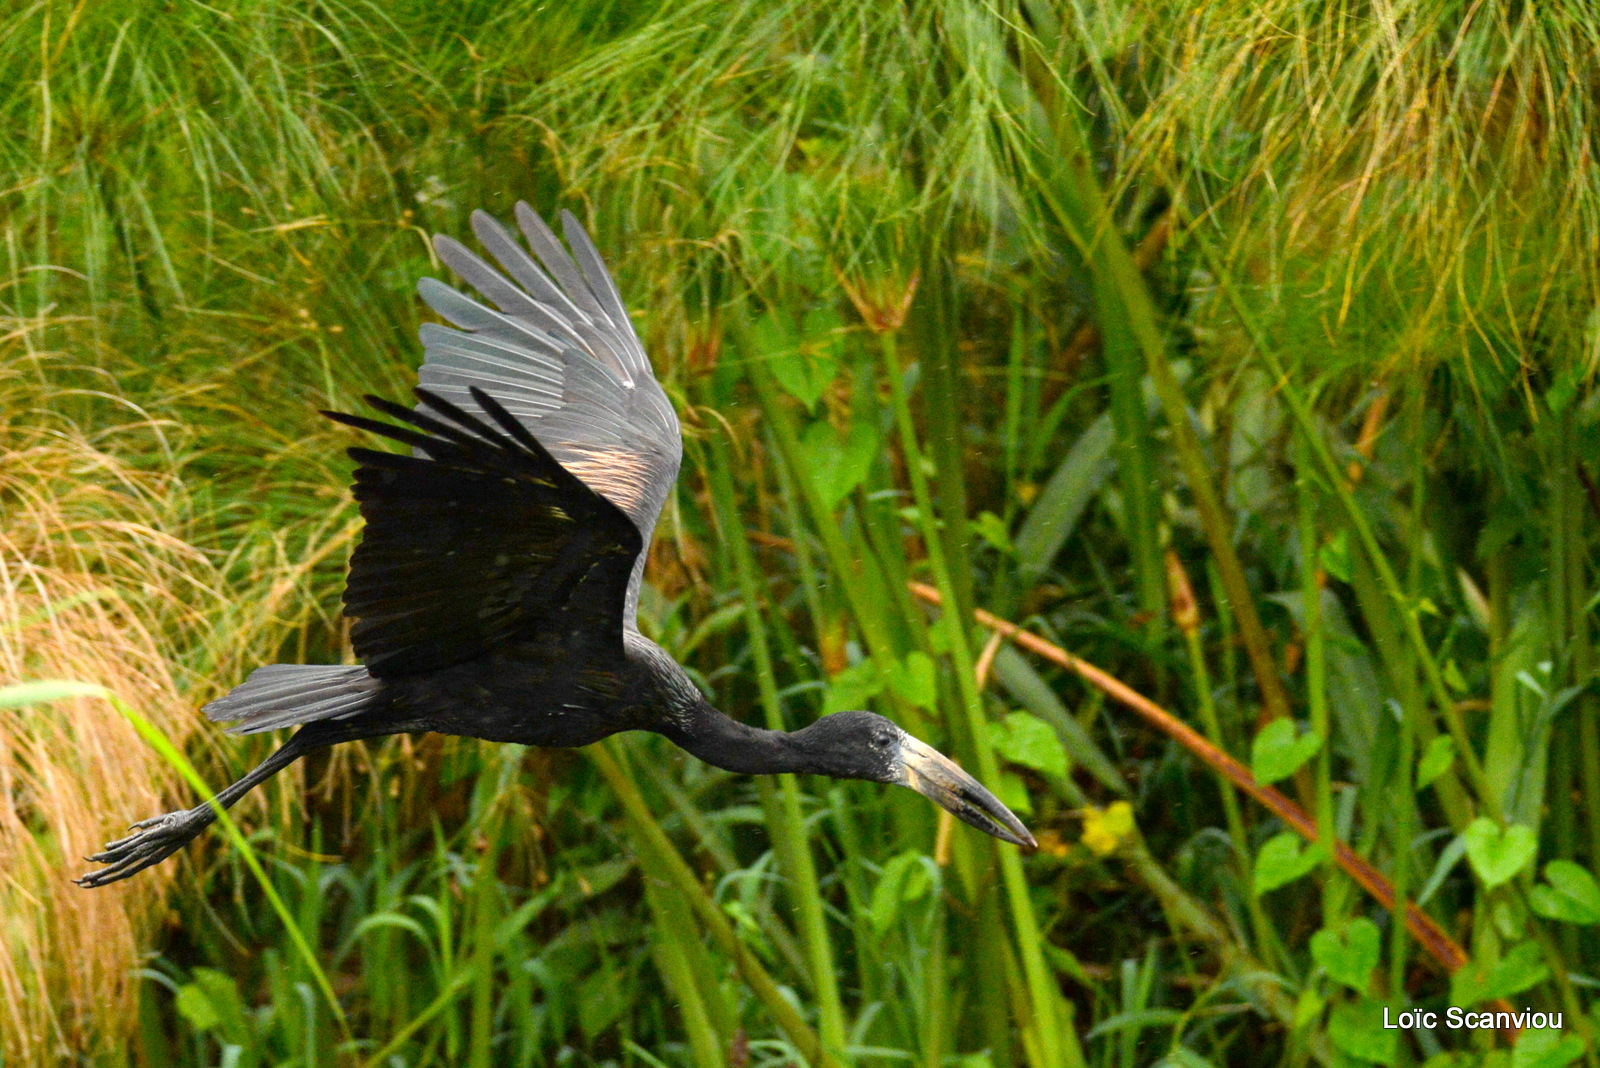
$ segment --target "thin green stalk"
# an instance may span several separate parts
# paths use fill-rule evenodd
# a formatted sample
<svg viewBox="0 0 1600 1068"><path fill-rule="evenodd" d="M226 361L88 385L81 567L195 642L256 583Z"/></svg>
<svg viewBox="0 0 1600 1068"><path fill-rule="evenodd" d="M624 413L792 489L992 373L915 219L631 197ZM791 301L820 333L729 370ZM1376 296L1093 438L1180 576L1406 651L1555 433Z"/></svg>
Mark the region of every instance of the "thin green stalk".
<svg viewBox="0 0 1600 1068"><path fill-rule="evenodd" d="M1589 580L1587 562L1593 516L1579 480L1586 478L1580 456L1576 455L1574 413L1570 407L1562 413L1562 458L1553 475L1565 489L1561 494L1566 569L1566 626L1571 658L1571 678L1575 685L1592 678L1596 668L1596 653L1587 610ZM1600 868L1600 706L1592 693L1586 692L1578 697L1574 717L1578 742L1575 759L1581 780L1582 811L1588 834L1588 849L1591 868ZM1565 855L1576 856L1576 841Z"/></svg>
<svg viewBox="0 0 1600 1068"><path fill-rule="evenodd" d="M1319 842L1336 842L1336 834L1332 784L1332 740L1327 688L1327 670L1319 560L1320 541L1316 527L1314 509L1314 485L1309 462L1309 450L1302 435L1297 435L1296 464L1297 515L1303 602L1302 621L1307 698L1312 734L1321 741L1315 760L1316 819ZM1336 926L1342 914L1345 886L1342 873L1330 849L1323 871L1323 926Z"/></svg>
<svg viewBox="0 0 1600 1068"><path fill-rule="evenodd" d="M929 944L925 962L925 991L926 1007L920 1039L923 1068L943 1068L949 1022L948 1009L948 980L946 935L947 921L943 895L939 895L934 903Z"/></svg>
<svg viewBox="0 0 1600 1068"><path fill-rule="evenodd" d="M1463 717L1450 694L1441 669L1421 629L1419 604L1408 598L1382 550L1372 526L1354 496L1335 457L1323 437L1308 403L1289 377L1234 283L1230 272L1198 228L1190 227L1189 231L1251 341L1251 345L1266 366L1298 426L1311 447L1326 484L1334 491L1383 589L1400 614L1405 637L1422 668L1429 692L1455 743L1457 755L1484 811L1496 822L1504 824L1498 800L1488 786L1481 761L1473 747Z"/></svg>
<svg viewBox="0 0 1600 1068"><path fill-rule="evenodd" d="M779 776L779 818L771 829L788 879L787 890L795 904L817 1004L819 1030L824 1043L843 1057L846 1046L847 1029L814 861L807 838L797 777L787 774ZM708 442L707 476L721 533L733 557L766 724L772 730L786 729L774 669L761 609L762 599L754 559L744 533L731 476L732 462L722 437L713 433Z"/></svg>
<svg viewBox="0 0 1600 1068"><path fill-rule="evenodd" d="M687 901L721 951L731 959L749 989L804 1059L819 1068L841 1068L838 1061L786 998L751 950L745 946L722 910L706 892L691 869L656 822L632 778L615 755L616 739L609 739L584 750L621 802L642 861L653 875L670 883Z"/></svg>
<svg viewBox="0 0 1600 1068"><path fill-rule="evenodd" d="M453 1004L476 977L480 962L475 958L472 963L451 973L443 988L421 1013L404 1023L384 1045L363 1062L361 1068L384 1068L392 1055L398 1052L416 1033ZM494 945L500 949L510 944L513 937L542 913L567 887L564 876L555 880L495 926Z"/></svg>
<svg viewBox="0 0 1600 1068"><path fill-rule="evenodd" d="M1057 141L1060 172L1057 183L1041 187L1048 206L1068 233L1075 235L1106 294L1106 307L1112 307L1113 294L1120 307L1114 323L1127 331L1144 358L1169 426L1172 444L1183 470L1208 544L1269 715L1275 718L1290 717L1290 706L1265 629L1256 610L1250 585L1233 544L1233 527L1211 477L1206 457L1189 419L1187 401L1170 365L1149 290L1116 226L1095 173L1095 164L1072 107L1061 107L1053 132Z"/></svg>
<svg viewBox="0 0 1600 1068"><path fill-rule="evenodd" d="M1571 1017L1573 1026L1585 1043L1585 1063L1591 1068L1600 1068L1600 1050L1597 1046L1594 1021L1591 1015L1577 995L1570 971L1558 946L1543 923L1535 917L1529 917L1527 921L1529 931L1539 945L1546 960L1551 966L1551 972L1565 1013ZM1525 888L1530 880L1525 872L1521 880Z"/></svg>
<svg viewBox="0 0 1600 1068"><path fill-rule="evenodd" d="M496 919L494 905L500 897L496 867L499 844L499 820L494 817L495 801L488 802L489 816L482 830L485 838L484 850L479 859L473 887L474 927L472 1010L469 1043L469 1063L472 1068L489 1068L492 1063L493 1017L494 1011L493 961L495 953L494 934Z"/></svg>
<svg viewBox="0 0 1600 1068"><path fill-rule="evenodd" d="M1210 741L1225 753L1228 747L1223 736L1212 692L1212 685L1198 628L1180 625L1186 640L1195 689L1203 723ZM1247 885L1251 879L1252 855L1235 788L1227 778L1219 773L1215 777L1220 791L1230 838L1237 858L1242 867L1242 879ZM1271 925L1265 914L1259 895L1247 892L1244 896L1257 940L1257 952L1268 960L1276 941L1271 936Z"/></svg>
<svg viewBox="0 0 1600 1068"><path fill-rule="evenodd" d="M1042 1065L1083 1064L1076 1034L1070 1029L1062 1036L1059 1017L1060 996L1043 956L1040 936L1019 854L1014 849L1000 848L999 859L1031 1001ZM936 584L947 607L958 604L942 546L931 496L911 416L893 330L880 336L903 453ZM999 766L989 739L965 625L948 627L953 665L980 780L998 786Z"/></svg>
<svg viewBox="0 0 1600 1068"><path fill-rule="evenodd" d="M645 880L646 899L653 918L652 946L660 974L675 998L697 1065L718 1066L726 1063L723 1045L713 1026L683 942L696 930L692 924L685 926L682 918L675 915L667 892L651 878Z"/></svg>
<svg viewBox="0 0 1600 1068"><path fill-rule="evenodd" d="M666 800L694 837L697 844L709 854L722 876L740 870L742 866L704 813L699 810L682 786L655 762L644 762L639 767L651 784ZM775 949L795 972L809 981L809 973L806 960L797 940L784 921L774 913L771 902L764 896L758 899L755 920ZM719 999L712 998L712 1008L717 1014L716 1025L719 1032L731 1033L731 1027L726 1026ZM758 789L769 782L768 777L756 777ZM699 957L691 953L691 963L698 965Z"/></svg>
<svg viewBox="0 0 1600 1068"><path fill-rule="evenodd" d="M1415 753L1418 722L1425 717L1421 700L1404 702L1396 767L1397 789L1392 791L1391 802L1399 807L1394 814L1395 821L1389 994L1398 1006L1406 1003L1404 982L1408 935L1406 922L1412 846L1416 823L1415 776ZM1407 591L1412 604L1420 599L1425 532L1426 448L1422 436L1426 399L1426 383L1424 379L1414 383L1409 423L1413 450L1408 555Z"/></svg>
<svg viewBox="0 0 1600 1068"><path fill-rule="evenodd" d="M773 467L784 504L784 512L788 520L800 582L801 590L814 627L821 628L826 618L815 565L795 490L795 478L789 463L776 463ZM773 441L769 434L768 441Z"/></svg>
<svg viewBox="0 0 1600 1068"><path fill-rule="evenodd" d="M754 387L764 418L785 462L796 475L794 481L809 509L833 573L833 579L843 590L874 657L892 657L894 645L890 634L875 606L889 603L889 594L876 567L876 560L863 552L852 552L831 509L809 478L799 476L807 469L800 450L797 432L768 371L756 361L751 361L748 377Z"/></svg>

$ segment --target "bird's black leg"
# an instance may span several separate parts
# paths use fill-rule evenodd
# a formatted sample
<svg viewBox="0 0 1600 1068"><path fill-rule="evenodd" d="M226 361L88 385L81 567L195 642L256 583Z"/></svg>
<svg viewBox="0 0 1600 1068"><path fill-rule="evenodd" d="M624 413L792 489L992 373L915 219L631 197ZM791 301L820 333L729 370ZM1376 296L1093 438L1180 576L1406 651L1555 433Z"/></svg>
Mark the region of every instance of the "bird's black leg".
<svg viewBox="0 0 1600 1068"><path fill-rule="evenodd" d="M86 858L90 862L106 866L74 880L80 887L93 888L121 880L165 859L199 834L217 818L211 803L203 803L193 808L141 820L130 827L135 833L107 844L103 851ZM331 722L312 724L300 730L252 771L217 794L216 801L225 808L230 807L251 790L296 760L319 748L370 734L351 724Z"/></svg>

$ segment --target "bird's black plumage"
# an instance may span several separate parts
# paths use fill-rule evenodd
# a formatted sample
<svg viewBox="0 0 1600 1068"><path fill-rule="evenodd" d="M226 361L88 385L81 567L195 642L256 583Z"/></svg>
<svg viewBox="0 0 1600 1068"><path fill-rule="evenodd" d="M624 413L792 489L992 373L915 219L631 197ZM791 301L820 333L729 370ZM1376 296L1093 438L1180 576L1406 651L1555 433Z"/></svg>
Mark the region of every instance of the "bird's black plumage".
<svg viewBox="0 0 1600 1068"><path fill-rule="evenodd" d="M449 238L435 239L441 258L498 307L490 309L430 279L418 286L424 298L459 330L430 324L420 331L426 352L414 410L373 396L366 400L392 422L332 411L327 417L410 447L410 455L355 447L354 491L367 527L352 561L344 601L357 666L268 665L204 711L240 734L292 726L299 730L261 766L217 796L225 806L308 751L340 741L424 730L539 746L582 746L623 730L654 730L707 762L742 773L809 773L901 784L923 792L964 820L1010 842L1032 843L1011 812L950 761L873 712L839 712L792 733L749 727L711 707L676 661L636 629L636 610L646 548L681 461L681 432L600 256L574 218L562 213L571 256L539 217L521 203L516 215L537 263L501 225L478 211L473 228L507 273L502 274ZM144 821L90 860L106 866L78 880L95 887L126 877L172 854L213 820L210 805Z"/></svg>

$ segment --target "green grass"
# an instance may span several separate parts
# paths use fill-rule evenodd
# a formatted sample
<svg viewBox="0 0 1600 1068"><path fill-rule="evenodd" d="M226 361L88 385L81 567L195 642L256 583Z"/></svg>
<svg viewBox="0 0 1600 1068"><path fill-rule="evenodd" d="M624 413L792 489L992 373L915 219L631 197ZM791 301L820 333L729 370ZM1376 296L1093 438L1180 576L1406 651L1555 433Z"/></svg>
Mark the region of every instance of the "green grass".
<svg viewBox="0 0 1600 1068"><path fill-rule="evenodd" d="M106 702L0 707L0 1055L6 1065L896 1064L982 1066L1598 1064L1591 1007L1600 972L1600 894L1562 862L1600 868L1600 730L1594 696L1600 329L1600 185L1595 172L1600 37L1587 4L980 3L180 3L45 1L0 14L0 683L69 677L105 686L182 749L214 786L259 760L271 740L220 740L193 711L260 662L348 657L337 594L360 524L347 492L349 437L314 413L410 388L431 232L466 235L470 210L570 206L594 228L687 431L685 469L660 525L640 621L731 714L792 729L831 709L870 705L960 758L1024 813L1044 847L1029 857L938 818L920 797L863 784L729 777L645 736L579 755L420 737L344 747L276 780L236 810L262 870L216 835L133 884L87 896L65 882L99 841L192 793ZM1108 669L1259 770L1285 716L1318 740L1277 785L1434 919L1472 958L1454 977L1330 860L1267 890L1294 837L1182 747L1062 670L958 621L984 608ZM1565 1037L1413 1036L1373 1029L1373 1013L1498 995L1566 1015ZM950 614L925 608L907 582L937 587Z"/></svg>

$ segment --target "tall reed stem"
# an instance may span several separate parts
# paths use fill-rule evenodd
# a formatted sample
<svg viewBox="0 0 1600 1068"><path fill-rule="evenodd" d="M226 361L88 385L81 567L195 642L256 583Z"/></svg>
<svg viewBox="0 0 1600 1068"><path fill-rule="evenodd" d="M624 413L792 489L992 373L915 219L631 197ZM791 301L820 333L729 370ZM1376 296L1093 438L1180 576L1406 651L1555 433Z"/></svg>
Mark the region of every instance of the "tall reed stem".
<svg viewBox="0 0 1600 1068"><path fill-rule="evenodd" d="M1326 651L1322 606L1324 582L1319 560L1320 542L1315 520L1314 477L1310 463L1310 450L1302 435L1296 435L1296 497L1302 595L1302 623L1307 701L1312 734L1321 741L1315 759L1316 822L1319 840L1332 843L1336 837L1332 784L1332 735L1328 701ZM1335 926L1342 912L1343 885L1335 857L1330 849L1324 871L1323 894L1323 926Z"/></svg>
<svg viewBox="0 0 1600 1068"><path fill-rule="evenodd" d="M748 988L805 1059L818 1068L840 1068L840 1064L781 991L751 950L745 946L725 914L706 892L694 874L656 822L632 778L614 753L617 739L609 739L584 750L621 803L643 863L655 876L669 883L687 901L722 952L732 960Z"/></svg>
<svg viewBox="0 0 1600 1068"><path fill-rule="evenodd" d="M795 903L817 1003L821 1040L843 1057L846 1041L846 1026L814 860L807 839L796 776L779 775L779 820L772 830L788 883L787 891ZM767 728L774 730L786 729L771 654L761 610L762 598L754 560L740 518L731 477L732 463L725 441L714 434L708 442L709 461L707 473L721 534L733 558Z"/></svg>
<svg viewBox="0 0 1600 1068"><path fill-rule="evenodd" d="M1067 1025L1064 1035L1059 1013L1063 1003L1043 956L1040 936L1019 854L1012 849L1000 848L999 859L1030 997L1041 1064L1047 1066L1084 1064L1075 1032ZM947 605L958 605L947 563L907 397L893 330L879 334L905 462L936 583ZM997 788L1000 769L989 737L965 623L956 615L954 625L946 628L968 733L980 780Z"/></svg>

